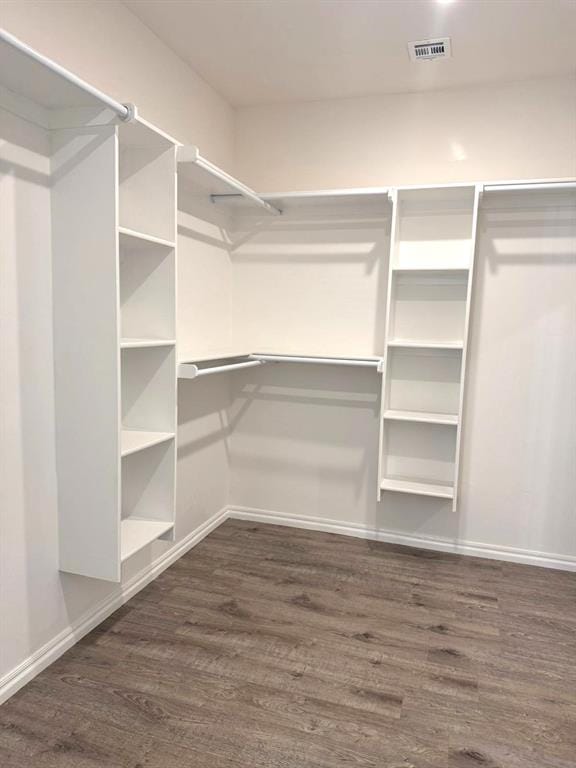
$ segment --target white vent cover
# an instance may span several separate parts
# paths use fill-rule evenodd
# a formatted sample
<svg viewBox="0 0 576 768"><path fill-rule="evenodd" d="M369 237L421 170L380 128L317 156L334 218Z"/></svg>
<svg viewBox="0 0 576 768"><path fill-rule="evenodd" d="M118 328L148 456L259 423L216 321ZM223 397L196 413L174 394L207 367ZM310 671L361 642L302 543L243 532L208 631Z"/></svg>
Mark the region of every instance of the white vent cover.
<svg viewBox="0 0 576 768"><path fill-rule="evenodd" d="M409 54L412 61L428 60L440 58L447 58L451 57L451 42L449 37L412 42L408 43Z"/></svg>

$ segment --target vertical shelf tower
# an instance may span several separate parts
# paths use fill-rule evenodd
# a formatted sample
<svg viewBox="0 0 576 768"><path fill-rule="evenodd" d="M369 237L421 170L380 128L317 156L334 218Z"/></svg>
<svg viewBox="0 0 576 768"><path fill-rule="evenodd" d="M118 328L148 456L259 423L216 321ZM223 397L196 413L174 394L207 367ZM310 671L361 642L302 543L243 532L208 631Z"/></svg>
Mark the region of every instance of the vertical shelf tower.
<svg viewBox="0 0 576 768"><path fill-rule="evenodd" d="M459 465L469 320L480 187L464 186L398 189L393 192L393 213L391 238L381 404L378 499L386 491L451 499L453 510L457 507Z"/></svg>
<svg viewBox="0 0 576 768"><path fill-rule="evenodd" d="M176 296L176 147L175 142L143 121L53 131L53 216L56 395L59 416L57 440L60 503L60 570L117 582L121 577L121 565L129 557L158 538L173 540L175 502L176 440Z"/></svg>

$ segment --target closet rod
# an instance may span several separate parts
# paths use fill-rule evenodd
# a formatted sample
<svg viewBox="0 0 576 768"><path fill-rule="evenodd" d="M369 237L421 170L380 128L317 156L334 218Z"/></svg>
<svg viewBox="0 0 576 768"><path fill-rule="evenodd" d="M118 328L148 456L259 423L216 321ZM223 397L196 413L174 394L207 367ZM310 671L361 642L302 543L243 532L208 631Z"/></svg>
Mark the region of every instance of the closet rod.
<svg viewBox="0 0 576 768"><path fill-rule="evenodd" d="M234 193L222 194L211 194L212 201L216 202L219 197L241 196L249 199L259 207L274 215L279 215L283 212L280 209L264 200L251 189L216 166L199 154L198 153L193 161L201 168L231 187L239 191Z"/></svg>
<svg viewBox="0 0 576 768"><path fill-rule="evenodd" d="M266 363L262 360L249 360L249 361L205 368L199 368L194 364L189 364L181 363L178 367L178 378L183 378L194 379L198 377L208 375L235 370L263 365Z"/></svg>
<svg viewBox="0 0 576 768"><path fill-rule="evenodd" d="M313 357L303 356L275 355L268 355L254 354L250 356L258 361L271 362L284 362L305 363L331 365L335 365L369 367L379 368L381 363L381 359L359 358Z"/></svg>
<svg viewBox="0 0 576 768"><path fill-rule="evenodd" d="M32 48L5 30L0 28L0 40L10 45L53 72L77 87L83 90L104 104L117 114L124 121L130 121L136 118L136 107L132 104L123 104L113 99L89 84L61 66Z"/></svg>
<svg viewBox="0 0 576 768"><path fill-rule="evenodd" d="M576 182L556 182L528 183L517 182L519 183L505 184L485 184L483 188L485 192L498 191L540 190L576 189Z"/></svg>

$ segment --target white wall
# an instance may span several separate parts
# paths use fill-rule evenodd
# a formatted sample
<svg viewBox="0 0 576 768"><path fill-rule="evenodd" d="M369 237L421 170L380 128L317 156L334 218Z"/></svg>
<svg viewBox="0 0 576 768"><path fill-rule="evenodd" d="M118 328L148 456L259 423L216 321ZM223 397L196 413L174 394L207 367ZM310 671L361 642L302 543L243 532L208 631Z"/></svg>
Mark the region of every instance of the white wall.
<svg viewBox="0 0 576 768"><path fill-rule="evenodd" d="M233 163L233 110L217 93L119 1L111 0L3 0L0 17L0 26L119 101L135 103L143 117L184 143L194 143L201 147L203 155L229 169Z"/></svg>
<svg viewBox="0 0 576 768"><path fill-rule="evenodd" d="M576 561L576 399L576 224L574 193L553 199L520 195L483 201L471 324L469 382L464 421L461 501L456 515L446 501L386 493L380 505L376 501L378 441L379 378L375 371L281 364L234 374L231 417L231 506L345 526L350 530L369 528L396 536L485 548L502 553L509 549L524 557ZM289 247L285 244L282 262L271 252L271 263L261 265L260 281L280 293L294 267L290 265ZM339 290L344 297L348 280L339 263L324 263L325 277L306 286L321 298L323 282L334 287L338 272L342 272ZM314 322L330 327L334 312L318 313ZM293 254L297 263L302 246L302 237L295 237ZM372 338L373 324L364 325L365 338ZM292 300L297 306L299 296L292 285ZM315 319L303 306L304 319ZM306 323L301 317L296 333ZM306 338L299 336L306 353ZM271 322L263 312L264 325Z"/></svg>
<svg viewBox="0 0 576 768"><path fill-rule="evenodd" d="M161 541L132 557L123 569L122 587L62 573L58 569L57 498L54 434L55 428L52 337L52 271L50 247L49 138L45 131L0 109L0 181L1 321L0 355L2 436L0 534L0 687L20 678L39 652L58 655L99 611L107 611L144 575L151 572L160 557L176 551L183 539L226 505L228 496L226 444L224 440L229 392L226 379L194 392L197 398L181 397L179 420L180 452L177 540L173 546ZM232 112L222 100L119 2L44 2L3 2L1 17L2 26L116 98L136 102L144 116L181 139L199 143L208 157L229 167L232 155Z"/></svg>
<svg viewBox="0 0 576 768"><path fill-rule="evenodd" d="M408 94L242 108L237 112L236 151L238 176L263 192L329 188L419 184L496 179L563 177L576 174L576 80L569 78L555 78L490 87L483 87L418 94Z"/></svg>

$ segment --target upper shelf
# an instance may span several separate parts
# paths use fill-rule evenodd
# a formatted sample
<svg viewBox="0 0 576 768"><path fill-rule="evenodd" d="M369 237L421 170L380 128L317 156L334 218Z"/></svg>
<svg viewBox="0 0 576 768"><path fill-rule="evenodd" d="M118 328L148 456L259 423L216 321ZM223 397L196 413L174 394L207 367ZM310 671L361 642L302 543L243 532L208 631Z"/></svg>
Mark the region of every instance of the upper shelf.
<svg viewBox="0 0 576 768"><path fill-rule="evenodd" d="M178 172L181 177L187 179L211 198L213 202L227 198L241 198L269 214L276 215L281 214L281 210L265 200L250 188L210 162L201 156L197 147L191 145L178 147L177 159L178 163Z"/></svg>
<svg viewBox="0 0 576 768"><path fill-rule="evenodd" d="M102 107L102 102L83 88L71 82L56 72L52 70L10 41L20 42L6 34L6 39L0 36L0 60L1 84L13 92L30 100L46 109L52 110L76 107Z"/></svg>

